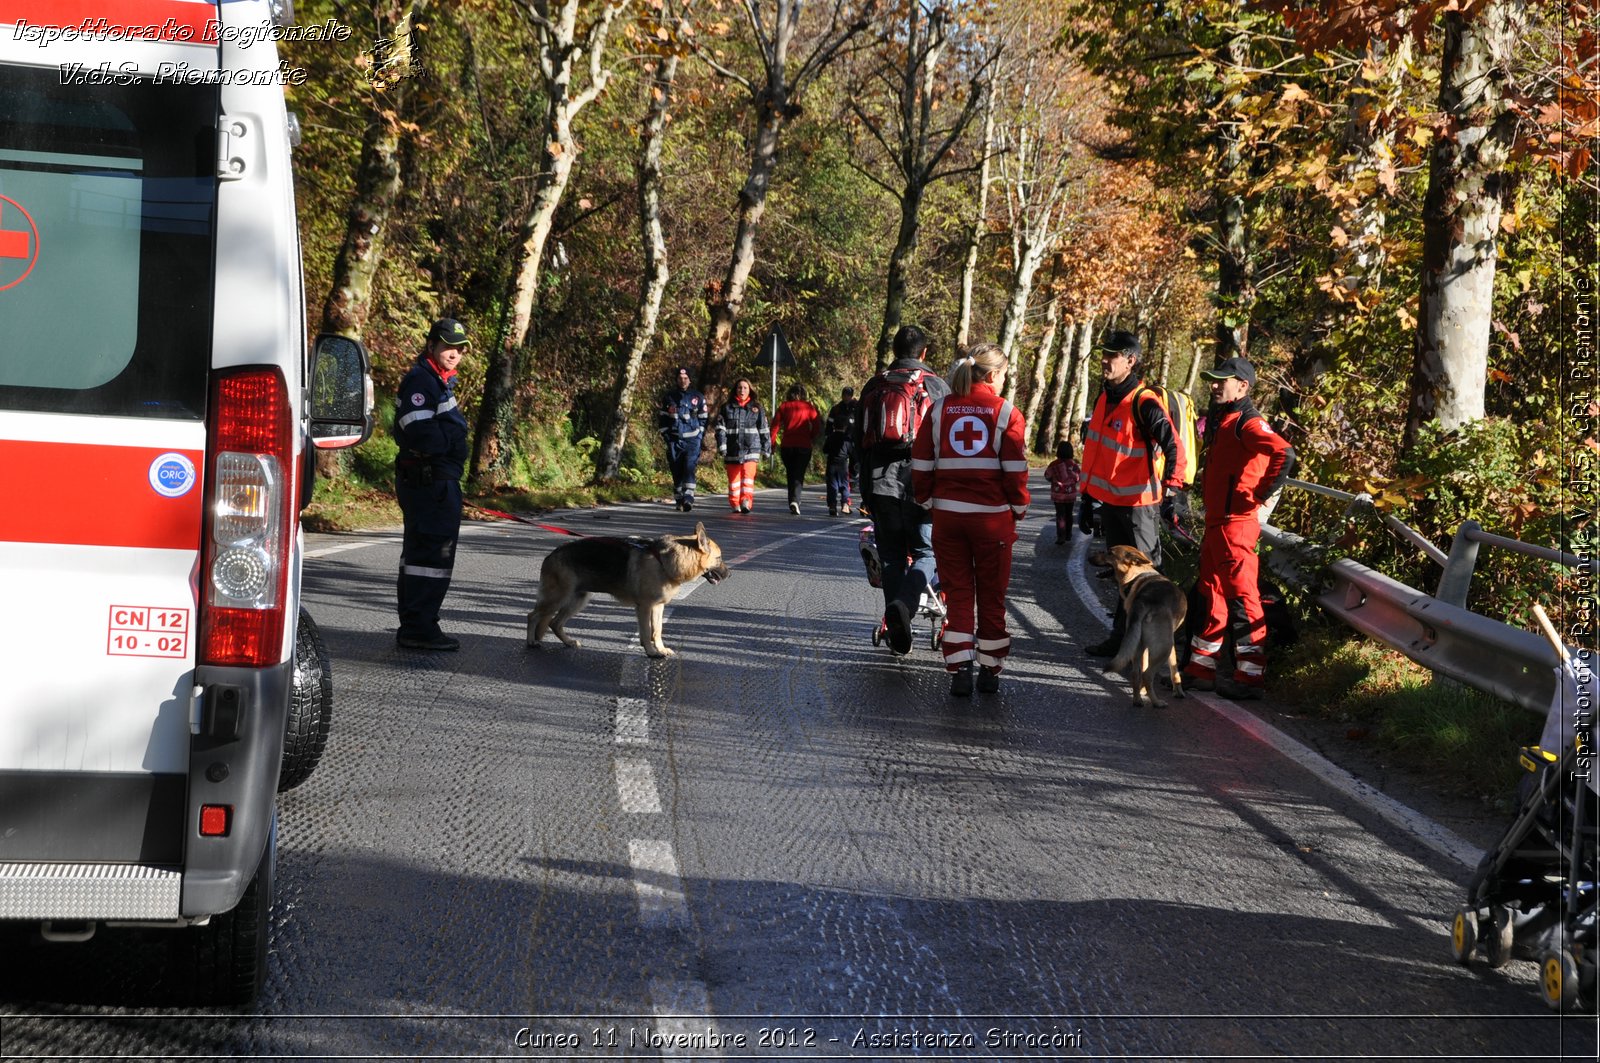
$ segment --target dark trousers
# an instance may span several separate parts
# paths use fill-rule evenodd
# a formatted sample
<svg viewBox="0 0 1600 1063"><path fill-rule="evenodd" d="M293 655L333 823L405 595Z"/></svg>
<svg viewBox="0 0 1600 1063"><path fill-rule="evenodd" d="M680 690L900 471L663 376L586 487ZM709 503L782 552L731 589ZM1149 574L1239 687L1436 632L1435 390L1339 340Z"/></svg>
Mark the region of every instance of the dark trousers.
<svg viewBox="0 0 1600 1063"><path fill-rule="evenodd" d="M441 477L430 483L408 482L397 477L396 494L404 517L404 532L397 587L397 601L401 635L425 638L440 634L439 613L451 581L460 525L462 502L459 481Z"/></svg>
<svg viewBox="0 0 1600 1063"><path fill-rule="evenodd" d="M1054 502L1054 514L1057 542L1064 542L1069 539L1075 518L1076 501Z"/></svg>
<svg viewBox="0 0 1600 1063"><path fill-rule="evenodd" d="M811 448L780 447L780 456L786 471L789 503L798 503L805 475L810 463L812 454Z"/></svg>
<svg viewBox="0 0 1600 1063"><path fill-rule="evenodd" d="M674 484L675 501L693 501L696 483L696 472L703 440L701 435L688 440L678 439L666 441L667 458Z"/></svg>
<svg viewBox="0 0 1600 1063"><path fill-rule="evenodd" d="M898 498L873 494L866 499L874 524L874 533L880 562L882 587L886 610L889 603L897 600L904 603L910 613L916 614L923 593L935 579L936 569L932 544L932 524L928 512L909 498Z"/></svg>
<svg viewBox="0 0 1600 1063"><path fill-rule="evenodd" d="M1107 549L1120 545L1134 547L1149 556L1156 567L1160 568L1162 562L1160 532L1160 506L1158 502L1142 506L1123 506L1102 504L1099 509L1102 521L1102 531ZM1126 618L1120 596L1118 596L1110 639L1120 641L1126 629Z"/></svg>
<svg viewBox="0 0 1600 1063"><path fill-rule="evenodd" d="M850 476L850 462L847 455L840 455L828 459L826 465L827 500L830 511L834 511L840 506L849 507L851 503Z"/></svg>

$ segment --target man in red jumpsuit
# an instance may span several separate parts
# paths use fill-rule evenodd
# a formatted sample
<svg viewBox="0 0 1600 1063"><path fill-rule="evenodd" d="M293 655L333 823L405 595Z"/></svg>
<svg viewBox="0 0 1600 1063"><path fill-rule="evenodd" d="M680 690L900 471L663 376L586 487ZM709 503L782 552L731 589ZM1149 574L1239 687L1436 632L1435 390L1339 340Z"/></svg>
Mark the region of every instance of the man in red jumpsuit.
<svg viewBox="0 0 1600 1063"><path fill-rule="evenodd" d="M1199 374L1209 382L1213 400L1207 415L1205 461L1202 478L1205 530L1201 548L1198 587L1204 613L1191 617L1191 657L1184 671L1189 689L1216 690L1229 698L1261 698L1264 689L1266 626L1259 595L1256 547L1262 527L1257 511L1281 484L1293 462L1293 448L1274 431L1250 401L1249 393L1257 378L1249 361L1234 356ZM1232 678L1217 676L1217 660L1225 639L1231 635L1235 662Z"/></svg>

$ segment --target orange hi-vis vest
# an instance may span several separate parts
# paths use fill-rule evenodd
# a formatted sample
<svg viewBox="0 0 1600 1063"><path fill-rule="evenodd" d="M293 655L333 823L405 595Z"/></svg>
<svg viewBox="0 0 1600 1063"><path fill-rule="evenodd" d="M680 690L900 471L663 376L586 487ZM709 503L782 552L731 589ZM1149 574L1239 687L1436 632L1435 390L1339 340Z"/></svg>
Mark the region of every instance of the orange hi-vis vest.
<svg viewBox="0 0 1600 1063"><path fill-rule="evenodd" d="M1160 503L1165 456L1152 450L1137 419L1135 401L1152 401L1166 414L1166 407L1157 391L1136 386L1113 408L1107 411L1105 393L1100 394L1089 422L1085 439L1083 467L1083 489L1092 498L1105 504L1130 507Z"/></svg>

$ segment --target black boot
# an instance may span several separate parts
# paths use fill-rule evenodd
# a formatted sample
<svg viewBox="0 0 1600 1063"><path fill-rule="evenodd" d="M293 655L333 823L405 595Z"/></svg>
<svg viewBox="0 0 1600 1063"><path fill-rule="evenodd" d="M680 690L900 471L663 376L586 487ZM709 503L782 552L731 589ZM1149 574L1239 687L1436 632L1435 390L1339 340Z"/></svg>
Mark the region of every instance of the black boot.
<svg viewBox="0 0 1600 1063"><path fill-rule="evenodd" d="M958 697L968 697L972 695L974 686L972 664L969 662L962 665L955 671L951 672L950 695Z"/></svg>

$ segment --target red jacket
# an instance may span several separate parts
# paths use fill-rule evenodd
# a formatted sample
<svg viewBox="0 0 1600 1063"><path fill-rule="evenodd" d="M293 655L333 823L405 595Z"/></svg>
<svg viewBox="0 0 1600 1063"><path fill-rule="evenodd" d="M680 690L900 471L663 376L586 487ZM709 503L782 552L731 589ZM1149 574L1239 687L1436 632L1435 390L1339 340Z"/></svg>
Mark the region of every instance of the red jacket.
<svg viewBox="0 0 1600 1063"><path fill-rule="evenodd" d="M784 401L780 406L773 422L771 435L772 441L784 448L812 449L822 425L821 415L809 401L798 399Z"/></svg>
<svg viewBox="0 0 1600 1063"><path fill-rule="evenodd" d="M914 440L911 465L914 496L918 503L930 509L964 513L1009 513L1020 520L1031 501L1027 485L1029 470L1025 446L1025 422L1021 413L997 394L989 382L977 382L967 396L949 394L933 405Z"/></svg>
<svg viewBox="0 0 1600 1063"><path fill-rule="evenodd" d="M1277 487L1293 455L1293 448L1251 407L1246 410L1233 410L1223 414L1212 436L1207 450L1202 482L1206 527L1212 527L1244 520L1256 520L1256 510Z"/></svg>

